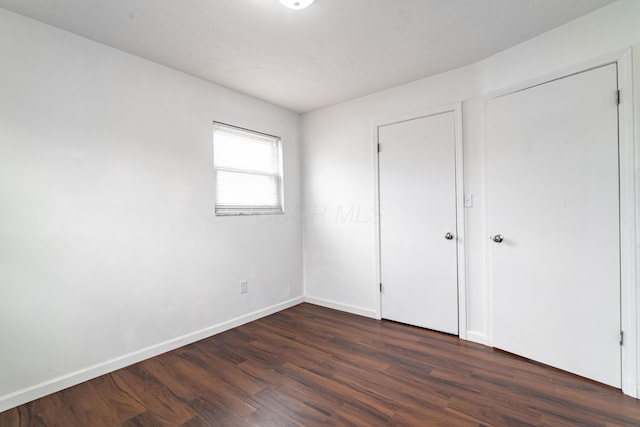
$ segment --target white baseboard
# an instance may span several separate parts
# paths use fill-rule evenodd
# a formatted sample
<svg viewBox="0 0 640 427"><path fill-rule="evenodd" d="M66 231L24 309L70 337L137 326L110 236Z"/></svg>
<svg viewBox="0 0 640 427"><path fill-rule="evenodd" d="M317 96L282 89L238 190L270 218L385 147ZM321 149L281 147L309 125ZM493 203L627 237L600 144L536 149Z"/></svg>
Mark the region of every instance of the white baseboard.
<svg viewBox="0 0 640 427"><path fill-rule="evenodd" d="M130 365L206 338L286 309L304 302L304 297L298 297L218 324L130 353L59 377L0 397L0 412L7 410L47 395L67 388Z"/></svg>
<svg viewBox="0 0 640 427"><path fill-rule="evenodd" d="M305 302L312 304L329 308L350 313L371 318L378 319L377 311L373 310L351 305L339 303L334 301L308 296L304 297Z"/></svg>
<svg viewBox="0 0 640 427"><path fill-rule="evenodd" d="M305 296L304 300L308 303L346 312L379 320L380 318L375 310L344 304L329 300L310 296ZM460 338L466 340L484 345L488 345L486 335L483 333L471 331L466 331L466 336L460 335Z"/></svg>
<svg viewBox="0 0 640 427"><path fill-rule="evenodd" d="M466 340L485 345L489 345L487 343L487 338L485 334L483 333L476 332L472 331L467 331L466 336Z"/></svg>
<svg viewBox="0 0 640 427"><path fill-rule="evenodd" d="M636 399L640 399L640 385L635 381L631 379L625 383L625 379L623 378L622 390L625 395L632 397Z"/></svg>

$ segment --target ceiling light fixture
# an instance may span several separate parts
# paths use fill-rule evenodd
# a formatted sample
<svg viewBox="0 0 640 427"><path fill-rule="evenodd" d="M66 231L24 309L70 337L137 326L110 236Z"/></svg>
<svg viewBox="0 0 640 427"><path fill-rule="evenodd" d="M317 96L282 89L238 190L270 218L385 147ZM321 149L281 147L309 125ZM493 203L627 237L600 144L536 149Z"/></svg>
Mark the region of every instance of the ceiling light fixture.
<svg viewBox="0 0 640 427"><path fill-rule="evenodd" d="M281 4L289 8L299 10L299 9L303 9L307 7L312 4L314 0L279 0Z"/></svg>

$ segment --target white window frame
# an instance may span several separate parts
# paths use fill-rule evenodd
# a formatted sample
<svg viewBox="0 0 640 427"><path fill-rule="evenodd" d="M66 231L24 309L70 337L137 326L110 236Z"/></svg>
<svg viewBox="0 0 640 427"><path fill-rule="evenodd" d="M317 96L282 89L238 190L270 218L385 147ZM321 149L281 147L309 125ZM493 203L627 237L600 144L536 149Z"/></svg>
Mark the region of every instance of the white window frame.
<svg viewBox="0 0 640 427"><path fill-rule="evenodd" d="M284 214L283 164L282 145L280 137L220 122L213 121L212 144L214 156L213 162L215 195L214 198L214 215L219 216L267 215L280 214ZM248 169L233 168L216 166L215 151L215 144L216 132L223 132L236 134L245 138L253 139L256 141L272 143L275 151L276 173L269 173ZM275 179L277 183L276 189L279 193L275 199L280 202L275 205L251 204L236 205L219 203L218 171L224 171L244 174L249 175L266 175Z"/></svg>

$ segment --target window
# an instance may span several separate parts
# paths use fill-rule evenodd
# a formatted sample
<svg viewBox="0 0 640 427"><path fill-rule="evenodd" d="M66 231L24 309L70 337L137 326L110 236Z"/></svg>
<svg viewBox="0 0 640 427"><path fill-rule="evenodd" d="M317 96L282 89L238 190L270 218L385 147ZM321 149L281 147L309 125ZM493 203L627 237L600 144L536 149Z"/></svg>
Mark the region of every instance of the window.
<svg viewBox="0 0 640 427"><path fill-rule="evenodd" d="M220 123L214 121L213 146L215 181L216 192L215 197L215 215L238 215L271 214L283 213L282 192L282 155L280 138L273 136Z"/></svg>

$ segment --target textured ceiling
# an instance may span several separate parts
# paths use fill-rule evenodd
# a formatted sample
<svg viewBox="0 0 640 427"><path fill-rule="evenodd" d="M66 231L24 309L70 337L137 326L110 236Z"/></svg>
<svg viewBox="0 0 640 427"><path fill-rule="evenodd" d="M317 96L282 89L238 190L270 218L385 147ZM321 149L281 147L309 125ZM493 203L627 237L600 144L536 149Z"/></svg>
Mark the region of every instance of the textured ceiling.
<svg viewBox="0 0 640 427"><path fill-rule="evenodd" d="M297 11L285 8L276 0L0 0L1 7L204 79L274 103L297 112L309 111L470 64L556 27L614 1L610 0L316 0L309 8Z"/></svg>

